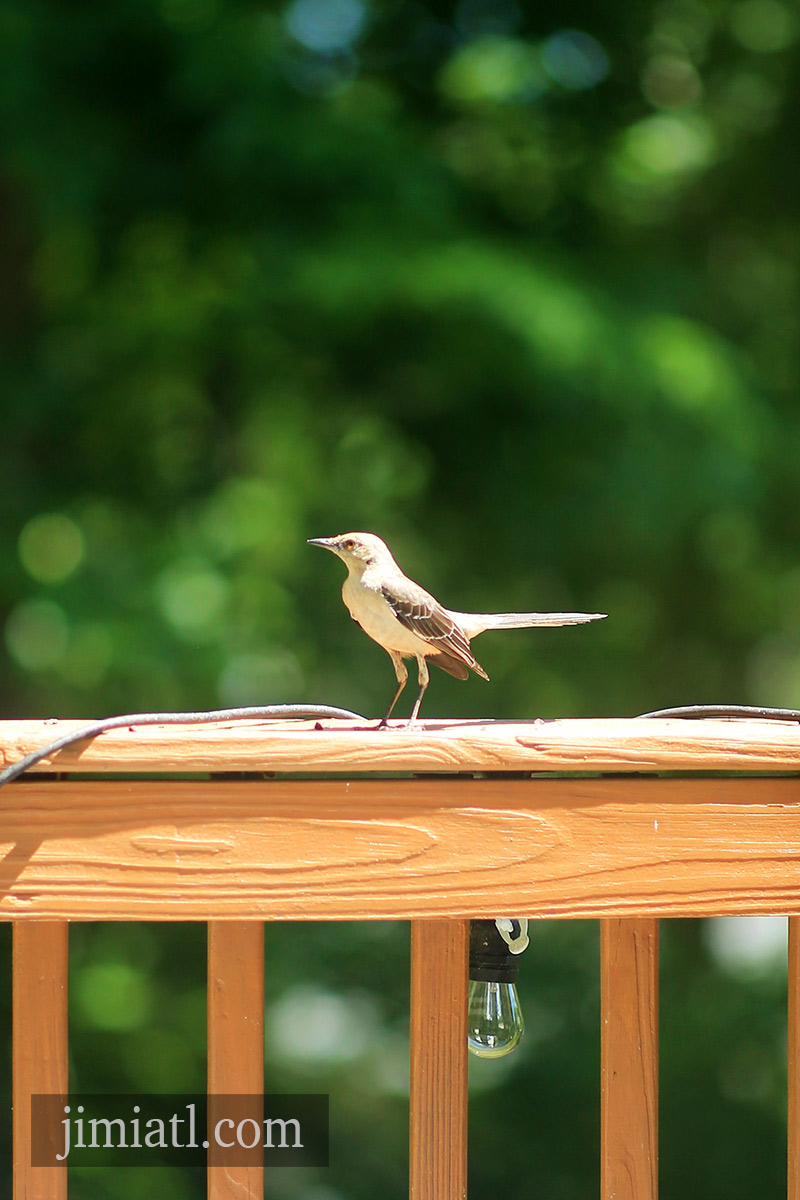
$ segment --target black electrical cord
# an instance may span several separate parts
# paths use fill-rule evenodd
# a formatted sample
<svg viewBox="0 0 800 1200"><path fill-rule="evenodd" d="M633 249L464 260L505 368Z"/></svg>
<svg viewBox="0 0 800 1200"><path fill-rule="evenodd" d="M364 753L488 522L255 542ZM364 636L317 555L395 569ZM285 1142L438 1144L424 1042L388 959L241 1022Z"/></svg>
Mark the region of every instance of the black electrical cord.
<svg viewBox="0 0 800 1200"><path fill-rule="evenodd" d="M93 738L110 729L129 726L155 724L183 724L265 718L273 719L300 718L340 718L365 721L364 717L351 711L324 705L280 704L274 705L247 707L195 712L140 713L115 716L99 720L64 735L45 746L31 753L0 771L0 787L17 778L28 769L43 759L76 742Z"/></svg>
<svg viewBox="0 0 800 1200"><path fill-rule="evenodd" d="M674 717L692 719L723 717L762 718L776 720L800 722L800 710L779 708L739 705L692 705L658 710L638 715L642 718Z"/></svg>

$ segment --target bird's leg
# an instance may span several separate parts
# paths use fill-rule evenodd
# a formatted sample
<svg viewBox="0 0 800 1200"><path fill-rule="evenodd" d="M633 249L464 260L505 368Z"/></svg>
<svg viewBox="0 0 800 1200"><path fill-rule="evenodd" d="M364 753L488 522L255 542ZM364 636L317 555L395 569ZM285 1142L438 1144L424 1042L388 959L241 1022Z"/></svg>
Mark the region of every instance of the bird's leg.
<svg viewBox="0 0 800 1200"><path fill-rule="evenodd" d="M385 727L398 699L406 684L408 677L408 672L402 657L397 652L389 650L388 652L393 664L398 682L399 683L386 713L380 722L378 728Z"/></svg>
<svg viewBox="0 0 800 1200"><path fill-rule="evenodd" d="M429 682L429 671L426 658L421 656L417 656L418 670L418 680L420 685L420 689L412 710L408 724L411 725L417 718L421 702Z"/></svg>

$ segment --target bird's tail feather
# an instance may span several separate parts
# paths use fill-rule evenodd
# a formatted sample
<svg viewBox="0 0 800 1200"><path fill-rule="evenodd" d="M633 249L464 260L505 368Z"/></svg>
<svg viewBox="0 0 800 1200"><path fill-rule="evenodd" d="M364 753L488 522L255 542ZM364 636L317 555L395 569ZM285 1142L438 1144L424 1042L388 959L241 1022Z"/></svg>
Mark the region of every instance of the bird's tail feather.
<svg viewBox="0 0 800 1200"><path fill-rule="evenodd" d="M483 614L469 613L452 613L469 638L474 637L485 630L496 629L574 625L605 618L606 614L594 613L513 613Z"/></svg>

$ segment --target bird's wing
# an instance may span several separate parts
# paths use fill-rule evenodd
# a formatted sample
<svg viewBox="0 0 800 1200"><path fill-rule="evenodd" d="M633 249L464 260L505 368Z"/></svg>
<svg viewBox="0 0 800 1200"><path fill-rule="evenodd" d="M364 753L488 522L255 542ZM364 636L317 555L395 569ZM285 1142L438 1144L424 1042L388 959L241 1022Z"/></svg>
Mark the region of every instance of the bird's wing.
<svg viewBox="0 0 800 1200"><path fill-rule="evenodd" d="M466 680L469 675L469 671L466 665L460 660L447 653L441 652L435 654L430 658L430 662L449 674L460 680Z"/></svg>
<svg viewBox="0 0 800 1200"><path fill-rule="evenodd" d="M464 664L488 680L488 676L471 652L467 636L448 611L423 589L404 579L402 586L384 585L381 589L382 595L401 624L432 646L439 653Z"/></svg>

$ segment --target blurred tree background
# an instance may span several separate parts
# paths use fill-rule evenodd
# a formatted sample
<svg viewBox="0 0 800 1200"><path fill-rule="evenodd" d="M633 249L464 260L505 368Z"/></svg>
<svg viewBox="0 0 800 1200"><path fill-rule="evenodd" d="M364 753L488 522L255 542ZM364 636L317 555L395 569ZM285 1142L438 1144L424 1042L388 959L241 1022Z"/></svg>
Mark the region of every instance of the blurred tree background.
<svg viewBox="0 0 800 1200"><path fill-rule="evenodd" d="M626 714L669 704L714 701L800 705L798 237L800 12L794 0L650 0L632 5L569 0L555 9L518 0L289 0L7 0L0 9L0 338L3 432L0 442L0 703L4 717L60 717L308 699L380 714L394 687L389 660L351 624L338 598L342 567L304 544L306 538L362 527L386 537L404 568L455 608L607 610L598 627L486 636L477 653L493 681L434 679L425 704L428 715L513 717ZM666 1199L783 1195L783 960L772 923L664 923L662 1186ZM269 1194L288 1200L364 1200L405 1191L407 928L381 924L268 929L268 1088L331 1091L334 1149L329 1173L274 1172ZM597 925L547 922L536 927L520 980L529 1033L517 1055L473 1073L471 1195L559 1199L597 1193ZM204 942L200 927L76 926L73 932L73 1079L84 1090L192 1090L204 1086ZM73 1181L75 1197L201 1196L193 1175L107 1172Z"/></svg>

